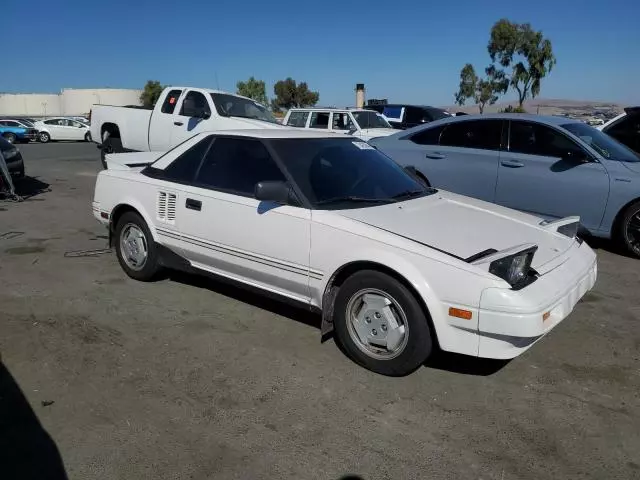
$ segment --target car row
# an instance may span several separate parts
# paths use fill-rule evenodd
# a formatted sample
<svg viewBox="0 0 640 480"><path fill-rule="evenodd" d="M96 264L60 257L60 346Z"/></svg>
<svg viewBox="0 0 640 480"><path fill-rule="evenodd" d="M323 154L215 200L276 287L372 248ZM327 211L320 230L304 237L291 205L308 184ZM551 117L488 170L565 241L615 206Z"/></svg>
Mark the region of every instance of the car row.
<svg viewBox="0 0 640 480"><path fill-rule="evenodd" d="M334 331L336 340L353 360L371 370L386 375L404 375L421 366L437 344L442 350L480 357L510 359L527 350L567 317L581 297L593 287L597 274L596 255L577 235L579 218L571 217L552 221L424 185L411 167L403 168L360 138L324 130L276 128L198 133L165 152L106 154L107 169L98 173L92 206L94 217L107 228L120 265L131 278L150 282L163 268L178 268L212 275L284 298L322 313L322 334Z"/></svg>
<svg viewBox="0 0 640 480"><path fill-rule="evenodd" d="M414 166L417 174L425 184L536 215L550 221L567 216L580 216L582 229L592 236L616 239L630 254L640 257L640 156L611 137L582 122L561 117L550 117L522 114L487 114L447 118L372 141L373 146L400 164Z"/></svg>
<svg viewBox="0 0 640 480"><path fill-rule="evenodd" d="M91 138L88 124L74 118L62 117L53 117L42 120L20 119L8 118L0 119L0 136L11 143L20 142L28 142L37 140L43 143L62 140L90 141Z"/></svg>

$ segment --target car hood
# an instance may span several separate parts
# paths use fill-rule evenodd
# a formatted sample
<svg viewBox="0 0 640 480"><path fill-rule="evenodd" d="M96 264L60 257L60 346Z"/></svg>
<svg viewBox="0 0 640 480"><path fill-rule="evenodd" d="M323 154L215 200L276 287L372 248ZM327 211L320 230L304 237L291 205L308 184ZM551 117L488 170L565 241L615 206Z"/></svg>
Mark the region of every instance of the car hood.
<svg viewBox="0 0 640 480"><path fill-rule="evenodd" d="M250 118L236 117L231 116L226 118L224 124L230 127L224 129L256 129L254 128L263 129L286 129L291 128L276 123L272 123L265 121Z"/></svg>
<svg viewBox="0 0 640 480"><path fill-rule="evenodd" d="M557 233L540 225L542 219L534 216L448 192L439 191L432 195L413 200L375 207L333 211L334 213L408 239L463 259L467 259L481 252L491 249L499 251L527 244L534 244L538 246L531 265L543 274L544 266L570 248L575 240Z"/></svg>
<svg viewBox="0 0 640 480"><path fill-rule="evenodd" d="M360 130L361 134L365 136L373 138L378 137L388 136L398 132L398 130L390 128L371 128L369 129L364 129Z"/></svg>

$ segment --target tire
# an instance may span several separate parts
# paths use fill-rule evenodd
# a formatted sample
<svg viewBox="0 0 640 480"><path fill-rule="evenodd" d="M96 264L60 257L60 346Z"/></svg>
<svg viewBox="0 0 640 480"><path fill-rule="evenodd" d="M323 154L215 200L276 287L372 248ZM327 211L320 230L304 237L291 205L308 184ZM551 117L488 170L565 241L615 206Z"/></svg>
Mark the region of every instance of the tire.
<svg viewBox="0 0 640 480"><path fill-rule="evenodd" d="M374 270L362 270L347 278L338 291L335 302L333 323L337 341L342 350L353 360L360 365L374 372L389 376L404 376L414 371L422 365L432 352L432 341L428 321L420 304L411 291L401 283L389 275ZM385 349L377 349L367 342L373 338L390 341ZM398 325L405 324L404 335L390 325L394 319ZM389 312L393 312L393 319L388 318ZM366 335L366 344L360 338ZM380 308L388 302L388 308ZM352 322L351 317L361 320Z"/></svg>
<svg viewBox="0 0 640 480"><path fill-rule="evenodd" d="M636 201L628 207L625 210L619 224L619 229L617 233L618 241L627 253L637 258L640 258L640 201Z"/></svg>
<svg viewBox="0 0 640 480"><path fill-rule="evenodd" d="M8 142L12 144L16 143L17 139L17 137L15 134L8 132L3 134L4 139L8 141Z"/></svg>
<svg viewBox="0 0 640 480"><path fill-rule="evenodd" d="M38 140L42 143L48 143L51 139L50 135L46 132L39 132L38 135Z"/></svg>
<svg viewBox="0 0 640 480"><path fill-rule="evenodd" d="M114 138L110 136L103 140L101 150L101 162L104 169L107 169L106 155L112 153L122 153L122 142L120 138Z"/></svg>
<svg viewBox="0 0 640 480"><path fill-rule="evenodd" d="M155 279L161 269L159 262L159 257L157 248L150 231L146 223L139 214L132 212L126 212L120 218L116 226L114 239L116 248L116 254L119 262L122 268L129 277L139 281L149 282ZM127 251L126 240L128 235L132 235L130 239L139 238L134 243L138 250L146 250L144 261L140 261L141 255L137 256L138 261L134 262L134 256L132 250Z"/></svg>
<svg viewBox="0 0 640 480"><path fill-rule="evenodd" d="M84 140L87 142L91 142L91 134L88 132L87 132L84 137Z"/></svg>

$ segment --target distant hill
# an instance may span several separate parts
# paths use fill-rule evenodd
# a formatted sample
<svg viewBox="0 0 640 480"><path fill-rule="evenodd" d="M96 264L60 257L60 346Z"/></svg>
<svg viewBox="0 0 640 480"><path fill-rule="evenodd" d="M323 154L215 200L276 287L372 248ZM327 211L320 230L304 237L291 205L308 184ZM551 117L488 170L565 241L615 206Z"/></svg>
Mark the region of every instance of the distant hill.
<svg viewBox="0 0 640 480"><path fill-rule="evenodd" d="M592 116L595 115L610 118L622 112L625 105L609 102L588 101L555 99L533 99L525 102L524 106L528 113L538 113L542 115L566 115L574 117ZM451 112L461 111L467 113L479 113L479 108L475 105L459 106L455 105L451 106L442 107ZM495 113L507 107L508 105L517 106L518 101L513 101L493 104L485 107L485 113Z"/></svg>

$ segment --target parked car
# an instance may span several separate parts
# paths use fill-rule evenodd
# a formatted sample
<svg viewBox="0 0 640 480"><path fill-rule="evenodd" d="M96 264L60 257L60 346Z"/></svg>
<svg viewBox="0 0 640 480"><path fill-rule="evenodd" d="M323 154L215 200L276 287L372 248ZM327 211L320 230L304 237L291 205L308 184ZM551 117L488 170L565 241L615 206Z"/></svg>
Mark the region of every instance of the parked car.
<svg viewBox="0 0 640 480"><path fill-rule="evenodd" d="M91 136L89 126L77 121L62 117L56 117L36 122L35 125L38 132L38 138L41 143L46 143L51 140L56 141L64 140L91 141Z"/></svg>
<svg viewBox="0 0 640 480"><path fill-rule="evenodd" d="M0 120L0 136L10 143L27 143L36 138L37 132L35 128L29 128L19 124L20 123L10 120Z"/></svg>
<svg viewBox="0 0 640 480"><path fill-rule="evenodd" d="M561 117L549 117L521 114L487 114L448 118L372 142L376 147L402 165L414 165L422 179L430 185L541 216L551 220L572 215L580 215L582 227L591 235L617 239L632 255L640 256L640 157L619 142L582 122Z"/></svg>
<svg viewBox="0 0 640 480"><path fill-rule="evenodd" d="M21 152L15 145L0 137L0 151L6 162L9 172L14 179L18 180L25 177L25 170L24 161Z"/></svg>
<svg viewBox="0 0 640 480"><path fill-rule="evenodd" d="M334 330L338 341L355 361L379 374L405 375L423 364L436 342L443 350L481 357L511 359L531 347L569 314L578 300L594 285L596 277L596 254L576 236L578 217L546 223L542 219L477 200L423 186L415 177L366 143L354 137L302 129L262 130L200 133L167 152L107 154L107 169L98 174L92 207L95 218L107 227L121 267L132 279L151 281L161 268L171 266L217 275L297 302L322 312L322 332Z"/></svg>
<svg viewBox="0 0 640 480"><path fill-rule="evenodd" d="M152 110L139 107L120 107L101 105L94 105L90 116L92 137L101 150L103 167L105 154L132 151L165 151L200 132L233 129L283 128L267 108L251 99L222 91L187 87L166 87Z"/></svg>
<svg viewBox="0 0 640 480"><path fill-rule="evenodd" d="M429 106L408 105L400 104L382 104L367 106L367 109L371 109L381 113L390 124L394 128L403 130L444 118L448 118L452 115L442 109Z"/></svg>
<svg viewBox="0 0 640 480"><path fill-rule="evenodd" d="M0 125L5 126L14 126L23 127L29 129L34 129L34 123L29 120L20 118L4 118L0 120Z"/></svg>
<svg viewBox="0 0 640 480"><path fill-rule="evenodd" d="M305 128L315 130L326 130L355 136L365 141L381 136L390 135L397 132L382 116L373 110L359 109L315 108L292 108L286 114L283 124L289 127Z"/></svg>
<svg viewBox="0 0 640 480"><path fill-rule="evenodd" d="M636 152L640 154L640 106L625 108L623 114L617 116L598 128L598 129L611 136Z"/></svg>

